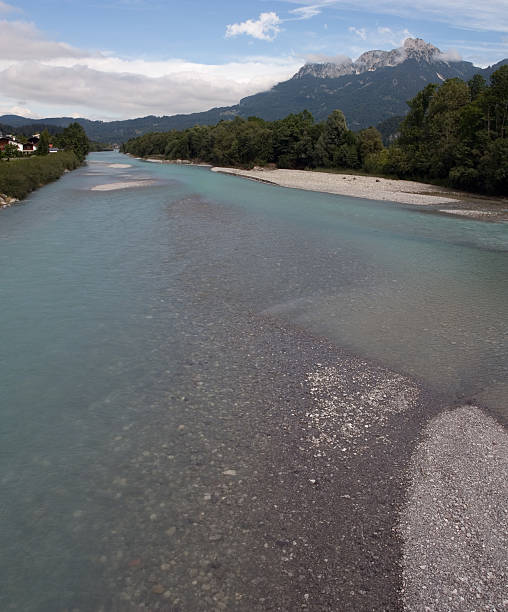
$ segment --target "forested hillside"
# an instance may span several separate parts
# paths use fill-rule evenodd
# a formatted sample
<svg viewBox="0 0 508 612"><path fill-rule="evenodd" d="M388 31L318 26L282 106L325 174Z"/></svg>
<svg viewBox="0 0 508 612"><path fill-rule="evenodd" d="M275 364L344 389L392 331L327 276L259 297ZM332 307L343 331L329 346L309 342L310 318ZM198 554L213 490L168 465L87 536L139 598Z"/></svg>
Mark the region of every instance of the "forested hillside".
<svg viewBox="0 0 508 612"><path fill-rule="evenodd" d="M184 130L148 134L128 141L123 147L123 151L139 156L161 155L168 159L184 159L209 162L216 165L251 167L255 165L274 164L282 168L325 168L357 170L362 168L368 172L436 182L469 190L497 194L508 194L508 66L503 66L492 75L490 85L478 74L467 82L454 77L441 85L429 84L409 102L409 113L400 126L400 135L388 148L384 148L380 132L372 127L356 132L349 130L343 113L339 110L333 111L324 122L316 123L311 113L306 111L271 122L255 117L244 119L237 117L230 121L222 121L214 126L197 126Z"/></svg>

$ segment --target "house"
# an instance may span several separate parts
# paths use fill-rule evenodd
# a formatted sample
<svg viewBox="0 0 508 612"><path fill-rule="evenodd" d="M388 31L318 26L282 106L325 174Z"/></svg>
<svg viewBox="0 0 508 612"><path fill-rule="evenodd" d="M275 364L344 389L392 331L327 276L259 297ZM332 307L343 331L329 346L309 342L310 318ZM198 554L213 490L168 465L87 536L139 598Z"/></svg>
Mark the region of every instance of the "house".
<svg viewBox="0 0 508 612"><path fill-rule="evenodd" d="M5 151L6 147L10 145L15 147L21 152L23 152L23 147L24 147L23 143L21 143L15 140L15 138L9 135L10 136L5 136L1 138L0 139L0 151Z"/></svg>

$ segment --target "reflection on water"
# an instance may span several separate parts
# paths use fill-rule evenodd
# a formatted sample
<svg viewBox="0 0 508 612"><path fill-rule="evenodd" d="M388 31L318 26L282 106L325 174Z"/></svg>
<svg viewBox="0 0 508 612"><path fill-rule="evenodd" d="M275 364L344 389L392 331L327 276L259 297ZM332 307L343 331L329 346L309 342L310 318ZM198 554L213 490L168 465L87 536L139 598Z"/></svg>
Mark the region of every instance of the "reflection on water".
<svg viewBox="0 0 508 612"><path fill-rule="evenodd" d="M298 363L317 359L311 342L278 357L277 348L283 341L270 331L270 319L286 324L288 338L295 328L331 339L336 345L422 381L453 399L458 395L477 396L500 412L506 410L508 270L508 226L430 215L399 206L283 189L210 173L207 169L153 164L132 160L126 169L123 155L109 153L92 155L92 164L33 194L24 205L0 212L0 367L2 374L0 393L1 576L7 576L0 594L0 608L28 611L127 609L145 600L154 609L170 605L193 609L192 590L210 594L217 607L235 607L225 586L242 568L238 583L257 569L242 561L240 547L256 546L257 532L241 519L242 537L231 544L223 507L213 502L231 495L238 515L246 499L231 474L252 473L268 442L262 430L263 412L272 400L285 404L282 380L300 385ZM103 192L90 190L96 185L148 181L142 187Z"/></svg>

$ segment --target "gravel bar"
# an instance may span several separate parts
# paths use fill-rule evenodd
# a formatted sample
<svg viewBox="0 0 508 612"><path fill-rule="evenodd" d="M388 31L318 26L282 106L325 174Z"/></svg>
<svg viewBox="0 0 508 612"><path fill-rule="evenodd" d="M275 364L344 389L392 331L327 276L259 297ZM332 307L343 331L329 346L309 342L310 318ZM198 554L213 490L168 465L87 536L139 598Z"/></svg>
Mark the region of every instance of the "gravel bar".
<svg viewBox="0 0 508 612"><path fill-rule="evenodd" d="M412 462L408 502L401 518L400 530L403 540L403 602L405 610L476 611L484 610L495 611L506 610L508 605L508 436L502 426L477 408L464 406L434 418L425 430L425 440L419 445Z"/></svg>

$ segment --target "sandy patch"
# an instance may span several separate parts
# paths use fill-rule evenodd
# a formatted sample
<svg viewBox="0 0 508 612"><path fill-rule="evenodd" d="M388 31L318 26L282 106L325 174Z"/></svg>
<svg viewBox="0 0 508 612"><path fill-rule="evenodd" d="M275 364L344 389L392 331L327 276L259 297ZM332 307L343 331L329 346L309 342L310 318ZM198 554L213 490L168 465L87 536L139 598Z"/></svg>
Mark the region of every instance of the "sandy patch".
<svg viewBox="0 0 508 612"><path fill-rule="evenodd" d="M145 180L141 181L119 182L100 185L95 186L90 189L93 191L109 191L140 187L145 187L153 185L155 181L149 180Z"/></svg>
<svg viewBox="0 0 508 612"><path fill-rule="evenodd" d="M130 164L117 163L113 163L108 165L109 168L118 168L120 169L129 168L133 166Z"/></svg>
<svg viewBox="0 0 508 612"><path fill-rule="evenodd" d="M276 184L280 186L376 200L390 201L414 205L445 204L457 201L454 197L443 196L443 189L414 181L405 181L363 176L348 175L331 173L281 169L269 170L261 169L247 170L213 167L212 171L235 175Z"/></svg>

